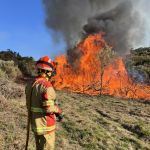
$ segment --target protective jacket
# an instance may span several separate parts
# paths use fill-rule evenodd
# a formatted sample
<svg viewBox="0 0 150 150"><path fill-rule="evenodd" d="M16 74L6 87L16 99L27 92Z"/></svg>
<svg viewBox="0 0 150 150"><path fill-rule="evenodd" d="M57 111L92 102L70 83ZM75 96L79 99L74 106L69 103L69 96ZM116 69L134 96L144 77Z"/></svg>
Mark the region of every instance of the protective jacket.
<svg viewBox="0 0 150 150"><path fill-rule="evenodd" d="M61 109L56 105L55 104L56 95L52 85L46 78L42 77L37 77L34 82L29 83L26 87L26 91L25 89L26 95L26 102L28 110L29 111L31 111L31 125L32 131L36 133L37 135L41 135L49 133L55 130L56 126L55 127L56 119L55 114L61 114ZM29 104L31 103L31 108L29 108Z"/></svg>

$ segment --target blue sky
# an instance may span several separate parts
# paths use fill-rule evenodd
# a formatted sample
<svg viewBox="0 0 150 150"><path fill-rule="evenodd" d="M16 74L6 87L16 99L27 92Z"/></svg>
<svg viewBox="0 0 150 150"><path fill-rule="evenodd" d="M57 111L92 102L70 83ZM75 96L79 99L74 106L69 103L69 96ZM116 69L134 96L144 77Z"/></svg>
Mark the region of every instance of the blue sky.
<svg viewBox="0 0 150 150"><path fill-rule="evenodd" d="M45 18L44 9L42 4L42 0L0 0L0 50L3 50L10 49L14 51L18 52L23 56L31 56L35 58L36 60L40 58L42 56L47 55L53 58L59 54L61 54L65 52L65 45L63 41L59 43L54 42L52 37L50 33L45 25Z"/></svg>

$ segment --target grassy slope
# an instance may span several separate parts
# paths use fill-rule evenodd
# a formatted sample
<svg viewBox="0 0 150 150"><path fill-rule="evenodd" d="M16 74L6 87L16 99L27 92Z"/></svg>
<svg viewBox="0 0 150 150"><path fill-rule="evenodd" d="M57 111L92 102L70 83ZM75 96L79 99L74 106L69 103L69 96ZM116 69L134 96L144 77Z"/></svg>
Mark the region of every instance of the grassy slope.
<svg viewBox="0 0 150 150"><path fill-rule="evenodd" d="M98 150L102 149L121 150L126 150L141 149L146 150L150 149L150 103L145 101L145 103L134 101L128 101L109 97L105 96L99 97L92 97L74 93L58 92L58 99L61 103L65 116L63 122L58 123L57 135L56 144L56 150ZM19 150L23 149L25 144L26 124L26 116L25 100L24 95L21 99L19 98L8 100L1 96L0 99L0 149L4 150L13 150L17 149ZM31 134L30 143L30 150L34 150L34 140Z"/></svg>
<svg viewBox="0 0 150 150"><path fill-rule="evenodd" d="M125 61L126 63L126 67L128 71L129 75L131 75L131 77L135 80L133 81L140 82L147 84L150 84L150 47L140 48L133 50L132 49L129 55L128 54ZM139 77L141 76L142 78Z"/></svg>

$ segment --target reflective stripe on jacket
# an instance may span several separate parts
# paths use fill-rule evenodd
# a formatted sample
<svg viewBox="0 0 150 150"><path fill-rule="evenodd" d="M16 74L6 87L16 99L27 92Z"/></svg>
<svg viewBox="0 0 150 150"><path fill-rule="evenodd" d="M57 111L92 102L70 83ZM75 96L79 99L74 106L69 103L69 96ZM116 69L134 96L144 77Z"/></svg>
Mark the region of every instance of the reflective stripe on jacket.
<svg viewBox="0 0 150 150"><path fill-rule="evenodd" d="M47 133L55 130L55 124L56 120L55 113L61 113L61 111L58 106L56 106L54 102L56 97L56 95L51 83L44 78L36 78L34 85L32 89L32 85L30 82L26 87L26 98L27 108L29 109L28 106L28 105L30 98L30 94L31 96L31 109L32 110L28 110L32 112L31 119L31 125L33 132L35 132L39 135L43 134L47 134ZM32 96L31 94L31 90L33 90L32 92Z"/></svg>

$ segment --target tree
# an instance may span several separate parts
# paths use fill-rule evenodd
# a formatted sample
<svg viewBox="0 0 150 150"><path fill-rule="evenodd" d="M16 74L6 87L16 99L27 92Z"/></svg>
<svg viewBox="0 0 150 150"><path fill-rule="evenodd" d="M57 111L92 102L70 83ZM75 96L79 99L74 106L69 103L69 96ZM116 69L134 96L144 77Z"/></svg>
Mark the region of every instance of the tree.
<svg viewBox="0 0 150 150"><path fill-rule="evenodd" d="M103 79L104 71L107 65L108 66L111 62L112 64L112 62L114 59L116 55L114 51L113 52L112 48L107 45L105 45L105 47L99 51L98 56L97 54L97 58L100 62L100 85L99 92L100 90L100 95L102 95L102 92L104 87L103 83Z"/></svg>

